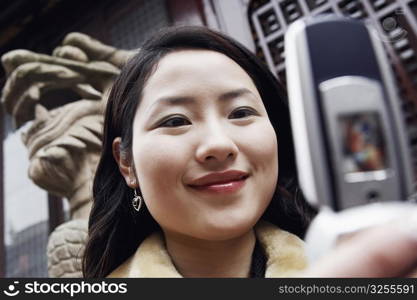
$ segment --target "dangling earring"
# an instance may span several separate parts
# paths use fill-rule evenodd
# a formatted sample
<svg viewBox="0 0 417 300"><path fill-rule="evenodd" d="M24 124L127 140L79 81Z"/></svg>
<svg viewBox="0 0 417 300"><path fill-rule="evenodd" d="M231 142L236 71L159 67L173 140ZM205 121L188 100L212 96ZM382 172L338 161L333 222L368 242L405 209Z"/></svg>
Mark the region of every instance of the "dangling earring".
<svg viewBox="0 0 417 300"><path fill-rule="evenodd" d="M143 201L142 197L137 194L136 187L134 190L134 196L132 200L132 204L134 209L138 212L140 211Z"/></svg>

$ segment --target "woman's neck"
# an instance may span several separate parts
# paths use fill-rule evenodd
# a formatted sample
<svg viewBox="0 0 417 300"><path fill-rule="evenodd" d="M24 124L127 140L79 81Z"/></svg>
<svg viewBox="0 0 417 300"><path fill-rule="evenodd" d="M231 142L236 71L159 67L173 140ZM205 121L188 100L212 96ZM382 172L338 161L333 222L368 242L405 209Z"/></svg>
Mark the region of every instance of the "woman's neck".
<svg viewBox="0 0 417 300"><path fill-rule="evenodd" d="M167 249L177 269L182 276L187 277L214 277L218 278L225 277L249 277L251 265L251 261L256 239L253 229L241 236L230 240L218 241L211 241L195 239L171 232L164 232Z"/></svg>

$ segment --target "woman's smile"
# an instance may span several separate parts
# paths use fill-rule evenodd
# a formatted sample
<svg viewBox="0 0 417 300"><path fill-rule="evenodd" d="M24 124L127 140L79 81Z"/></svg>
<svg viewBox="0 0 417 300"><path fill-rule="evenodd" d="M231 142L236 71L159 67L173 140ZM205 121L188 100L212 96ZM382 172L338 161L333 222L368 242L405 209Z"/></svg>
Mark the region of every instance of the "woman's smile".
<svg viewBox="0 0 417 300"><path fill-rule="evenodd" d="M193 181L194 182L188 186L198 191L203 192L217 194L225 194L234 193L241 189L245 184L249 174L245 172L236 170L231 170L220 173L221 172L211 173L201 177Z"/></svg>
<svg viewBox="0 0 417 300"><path fill-rule="evenodd" d="M245 183L246 179L242 179L242 180L228 182L226 183L207 185L208 186L192 187L198 191L222 194L225 193L233 193L237 191L241 188L242 188Z"/></svg>

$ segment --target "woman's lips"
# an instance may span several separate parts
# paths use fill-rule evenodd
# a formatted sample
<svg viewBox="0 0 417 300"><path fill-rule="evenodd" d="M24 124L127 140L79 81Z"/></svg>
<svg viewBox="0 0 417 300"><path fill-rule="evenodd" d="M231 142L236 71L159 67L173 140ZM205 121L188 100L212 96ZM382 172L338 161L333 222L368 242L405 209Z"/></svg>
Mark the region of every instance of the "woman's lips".
<svg viewBox="0 0 417 300"><path fill-rule="evenodd" d="M233 193L239 190L245 185L247 177L244 177L243 179L232 181L227 182L223 183L219 183L201 186L191 186L192 188L202 192L215 193Z"/></svg>

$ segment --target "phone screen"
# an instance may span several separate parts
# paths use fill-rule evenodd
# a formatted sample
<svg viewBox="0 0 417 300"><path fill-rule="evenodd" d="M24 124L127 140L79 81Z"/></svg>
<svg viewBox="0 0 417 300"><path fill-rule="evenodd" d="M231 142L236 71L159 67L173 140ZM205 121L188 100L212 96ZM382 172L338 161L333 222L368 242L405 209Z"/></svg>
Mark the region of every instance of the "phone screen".
<svg viewBox="0 0 417 300"><path fill-rule="evenodd" d="M362 112L364 113L344 114L339 116L339 129L341 133L341 139L343 163L343 170L345 174L361 172L370 172L388 169L388 165L383 132L379 115L377 112Z"/></svg>

